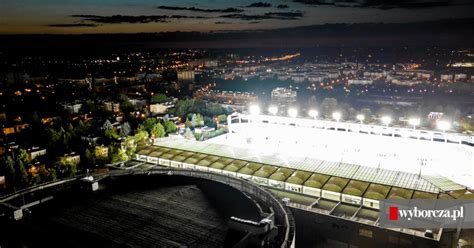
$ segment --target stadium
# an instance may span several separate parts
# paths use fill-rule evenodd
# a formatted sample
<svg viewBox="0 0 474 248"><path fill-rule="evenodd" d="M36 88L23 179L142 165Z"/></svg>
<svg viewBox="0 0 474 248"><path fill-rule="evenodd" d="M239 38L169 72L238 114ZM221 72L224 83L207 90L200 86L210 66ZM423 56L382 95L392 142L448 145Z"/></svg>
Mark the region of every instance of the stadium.
<svg viewBox="0 0 474 248"><path fill-rule="evenodd" d="M473 188L474 187L473 142L472 137L454 133L361 124L271 115L249 114L234 113L228 117L228 133L202 142L188 140L181 137L171 137L155 140L153 145L138 146L136 160L161 166L218 173L251 181L273 190L282 196L294 194L298 200L293 201L292 197L287 197L290 206L369 225L375 228L378 224L379 199L474 199ZM412 240L416 237L438 242L442 239L443 230L408 230L392 230L400 235L396 244L401 245L402 240Z"/></svg>

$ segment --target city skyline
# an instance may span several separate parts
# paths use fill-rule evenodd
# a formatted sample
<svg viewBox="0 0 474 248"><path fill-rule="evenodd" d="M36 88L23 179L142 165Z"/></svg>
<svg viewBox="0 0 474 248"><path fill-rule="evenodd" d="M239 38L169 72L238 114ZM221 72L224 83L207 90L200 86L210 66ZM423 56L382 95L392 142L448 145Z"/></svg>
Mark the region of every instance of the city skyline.
<svg viewBox="0 0 474 248"><path fill-rule="evenodd" d="M307 3L315 1L279 1L261 2L252 0L238 1L176 1L172 2L143 0L137 1L124 0L118 1L91 1L87 0L59 1L51 0L38 2L25 0L15 1L7 0L0 3L0 34L78 34L101 33L145 33L181 31L210 32L235 30L239 31L248 30L271 29L317 25L344 23L403 23L433 21L448 19L460 19L473 18L474 4L462 0L448 1L433 1L440 3L426 5L423 1L409 1L411 4L373 5L324 5Z"/></svg>

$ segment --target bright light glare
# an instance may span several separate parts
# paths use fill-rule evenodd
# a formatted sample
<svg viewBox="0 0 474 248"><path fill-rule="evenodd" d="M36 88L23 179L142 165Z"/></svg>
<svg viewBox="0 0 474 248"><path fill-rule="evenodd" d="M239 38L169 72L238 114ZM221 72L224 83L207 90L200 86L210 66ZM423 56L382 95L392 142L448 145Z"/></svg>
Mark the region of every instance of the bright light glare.
<svg viewBox="0 0 474 248"><path fill-rule="evenodd" d="M260 114L260 107L257 105L251 105L250 108L250 112L252 115L256 115Z"/></svg>
<svg viewBox="0 0 474 248"><path fill-rule="evenodd" d="M437 124L438 129L442 130L443 131L449 130L451 128L451 124L447 121L438 121Z"/></svg>
<svg viewBox="0 0 474 248"><path fill-rule="evenodd" d="M314 110L309 110L308 115L313 118L316 118L318 115L319 114L318 111Z"/></svg>
<svg viewBox="0 0 474 248"><path fill-rule="evenodd" d="M382 119L381 118L383 124L388 125L390 124L392 120L391 117L387 116L383 116Z"/></svg>
<svg viewBox="0 0 474 248"><path fill-rule="evenodd" d="M409 119L409 124L413 126L417 126L420 125L420 121L421 123L420 119L416 118L411 118L413 119Z"/></svg>
<svg viewBox="0 0 474 248"><path fill-rule="evenodd" d="M289 116L294 118L295 117L296 117L298 113L297 109L293 108L290 108L288 111Z"/></svg>
<svg viewBox="0 0 474 248"><path fill-rule="evenodd" d="M268 110L270 114L275 115L278 113L278 107L274 106L270 106Z"/></svg>
<svg viewBox="0 0 474 248"><path fill-rule="evenodd" d="M333 118L337 121L339 121L341 118L341 113L337 112L334 112L332 115Z"/></svg>
<svg viewBox="0 0 474 248"><path fill-rule="evenodd" d="M357 120L362 121L366 120L365 119L365 116L361 114L359 114L356 116Z"/></svg>

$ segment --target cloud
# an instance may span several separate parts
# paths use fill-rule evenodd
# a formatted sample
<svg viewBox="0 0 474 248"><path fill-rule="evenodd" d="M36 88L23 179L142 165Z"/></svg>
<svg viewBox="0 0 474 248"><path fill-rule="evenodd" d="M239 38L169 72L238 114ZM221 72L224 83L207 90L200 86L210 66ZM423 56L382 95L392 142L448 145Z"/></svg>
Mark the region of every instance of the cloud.
<svg viewBox="0 0 474 248"><path fill-rule="evenodd" d="M448 0L432 0L428 1L424 0L412 0L408 1L390 0L382 1L365 1L365 3L358 1L334 1L333 5L337 7L364 7L384 9L401 8L405 8L409 9L414 8L426 8L447 6L451 6L459 4L462 5L470 5L474 4L474 3L465 1L465 2L456 3L456 2ZM329 4L321 0L294 0L292 1L305 4L316 5L322 4L327 5Z"/></svg>
<svg viewBox="0 0 474 248"><path fill-rule="evenodd" d="M273 6L269 3L265 2L257 2L253 3L245 7L269 7Z"/></svg>
<svg viewBox="0 0 474 248"><path fill-rule="evenodd" d="M205 9L193 7L187 7L169 6L159 6L158 9L173 10L182 10L198 12L215 13L239 13L244 11L245 10L234 8L214 9Z"/></svg>
<svg viewBox="0 0 474 248"><path fill-rule="evenodd" d="M208 17L196 16L170 15L162 15L138 16L116 15L109 16L87 15L74 15L71 17L80 18L84 21L87 21L95 23L108 24L113 24L128 23L132 24L139 23L158 23L167 22L171 19L205 19Z"/></svg>
<svg viewBox="0 0 474 248"><path fill-rule="evenodd" d="M73 23L71 24L50 24L47 26L52 27L65 27L69 28L76 27L95 27L99 26L97 24L87 23Z"/></svg>
<svg viewBox="0 0 474 248"><path fill-rule="evenodd" d="M271 19L282 20L297 20L304 16L302 12L269 12L262 15L253 15L239 14L235 14L223 15L219 17L224 18L237 19L249 21L258 20L267 20Z"/></svg>
<svg viewBox="0 0 474 248"><path fill-rule="evenodd" d="M214 23L217 24L257 24L261 22L258 21L242 22L230 22L222 21L218 21Z"/></svg>

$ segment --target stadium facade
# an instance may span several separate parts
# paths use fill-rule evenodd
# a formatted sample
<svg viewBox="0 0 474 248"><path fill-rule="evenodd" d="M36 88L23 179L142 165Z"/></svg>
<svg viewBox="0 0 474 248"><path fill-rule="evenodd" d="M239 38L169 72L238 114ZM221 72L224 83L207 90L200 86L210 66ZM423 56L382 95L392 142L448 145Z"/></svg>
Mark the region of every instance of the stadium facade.
<svg viewBox="0 0 474 248"><path fill-rule="evenodd" d="M473 188L473 143L471 137L458 134L370 125L262 115L247 115L235 113L228 118L229 133L203 142L193 141L177 137L172 137L155 140L153 145L142 145L137 148L136 160L157 165L192 170L213 172L245 179L273 189L309 196L316 200L309 208L317 204L332 206L316 210L324 214L332 215L342 208L340 215L353 221L374 226L378 225L379 201L383 199L474 199ZM396 230L420 237L426 237L426 230ZM433 239L439 241L443 230L429 230Z"/></svg>

